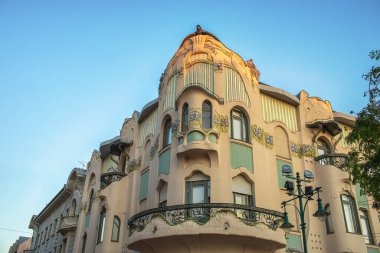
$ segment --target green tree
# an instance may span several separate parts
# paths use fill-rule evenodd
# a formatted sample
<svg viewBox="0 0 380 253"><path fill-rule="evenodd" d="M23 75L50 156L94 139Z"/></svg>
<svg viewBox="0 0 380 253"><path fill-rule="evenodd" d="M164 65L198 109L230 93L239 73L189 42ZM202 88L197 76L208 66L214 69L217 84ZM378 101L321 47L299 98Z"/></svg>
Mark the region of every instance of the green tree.
<svg viewBox="0 0 380 253"><path fill-rule="evenodd" d="M380 66L373 66L368 74L363 75L363 77L368 83L368 89L365 93L364 96L369 98L369 102L357 115L356 124L353 130L347 137L347 142L352 145L352 150L349 154L349 160L348 169L353 178L354 183L359 183L362 188L367 194L372 195L376 203L380 203L380 86ZM377 61L380 59L380 50L374 50L369 53L370 59Z"/></svg>

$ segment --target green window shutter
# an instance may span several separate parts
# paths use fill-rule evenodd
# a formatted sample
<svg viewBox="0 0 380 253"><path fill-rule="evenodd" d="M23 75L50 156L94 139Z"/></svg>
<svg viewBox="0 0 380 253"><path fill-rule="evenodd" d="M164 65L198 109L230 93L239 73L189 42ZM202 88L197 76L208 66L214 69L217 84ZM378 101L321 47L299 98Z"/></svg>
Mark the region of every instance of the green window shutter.
<svg viewBox="0 0 380 253"><path fill-rule="evenodd" d="M187 136L187 142L189 143L195 141L204 141L205 139L205 135L204 137L203 133L196 131L194 131L190 133Z"/></svg>
<svg viewBox="0 0 380 253"><path fill-rule="evenodd" d="M293 170L292 164L283 160L277 159L276 160L277 174L278 178L278 182L279 188L284 188L285 182L286 181L292 179L289 179L282 175L282 166L285 165L289 165Z"/></svg>
<svg viewBox="0 0 380 253"><path fill-rule="evenodd" d="M169 148L164 152L160 154L159 158L159 162L158 175L159 175L163 174L168 175L170 171L170 165L171 149Z"/></svg>
<svg viewBox="0 0 380 253"><path fill-rule="evenodd" d="M147 170L141 174L140 181L140 186L139 199L140 201L147 198L148 188L149 174L149 170Z"/></svg>
<svg viewBox="0 0 380 253"><path fill-rule="evenodd" d="M301 238L301 236L293 234L288 233L286 236L287 245L287 249L291 252L294 251L303 252Z"/></svg>
<svg viewBox="0 0 380 253"><path fill-rule="evenodd" d="M84 227L85 231L89 226L90 218L91 213L87 213L85 217Z"/></svg>
<svg viewBox="0 0 380 253"><path fill-rule="evenodd" d="M251 147L247 147L247 146L236 143L231 142L230 145L230 159L231 167L234 169L242 167L246 168L253 173L254 172L253 161L253 156Z"/></svg>
<svg viewBox="0 0 380 253"><path fill-rule="evenodd" d="M367 247L367 253L379 253L379 250L377 248L373 248Z"/></svg>
<svg viewBox="0 0 380 253"><path fill-rule="evenodd" d="M356 196L357 202L359 207L367 208L367 209L369 208L368 201L366 194L365 194L363 189L361 188L359 184L356 184L355 187Z"/></svg>

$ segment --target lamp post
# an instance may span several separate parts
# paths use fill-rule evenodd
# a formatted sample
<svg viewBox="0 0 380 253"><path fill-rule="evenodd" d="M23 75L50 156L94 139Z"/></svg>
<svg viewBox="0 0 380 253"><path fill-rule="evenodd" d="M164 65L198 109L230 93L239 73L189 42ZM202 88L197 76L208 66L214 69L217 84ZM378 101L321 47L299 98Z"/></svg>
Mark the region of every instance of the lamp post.
<svg viewBox="0 0 380 253"><path fill-rule="evenodd" d="M286 181L285 186L288 195L294 197L290 199L281 203L281 205L284 209L284 223L279 227L284 229L287 232L294 227L289 221L288 217L288 213L286 211L286 205L293 200L298 199L299 203L299 208L296 208L299 214L301 223L300 225L302 234L304 253L307 253L307 247L306 226L305 219L304 215L305 209L309 200L313 200L312 196L316 194L318 195L317 204L318 202L318 207L317 211L312 215L318 218L323 221L327 214L325 210L322 205L322 201L320 198L321 187L317 187L314 189L310 186L306 186L304 191L303 191L301 182L311 183L314 178L313 174L306 169L304 175L305 179L301 179L299 172L296 173L296 177L291 175L292 170L290 166L284 165L282 168L283 175L290 179L296 180L296 192L294 192L294 186L292 181ZM303 201L304 197L306 200L305 205L303 205Z"/></svg>

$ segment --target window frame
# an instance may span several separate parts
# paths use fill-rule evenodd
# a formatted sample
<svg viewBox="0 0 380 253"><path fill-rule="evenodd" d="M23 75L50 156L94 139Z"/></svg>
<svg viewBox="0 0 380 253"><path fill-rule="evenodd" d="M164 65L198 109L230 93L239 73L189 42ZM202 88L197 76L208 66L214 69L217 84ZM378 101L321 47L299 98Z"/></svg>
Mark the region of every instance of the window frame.
<svg viewBox="0 0 380 253"><path fill-rule="evenodd" d="M347 233L356 234L361 234L360 224L359 223L357 209L356 207L355 200L352 196L347 193L342 193L340 199L341 197L341 202L343 215L345 223ZM344 207L345 204L349 205L350 209L351 209L353 225L354 227L354 232L349 231L347 222L347 218L348 214L346 216L346 213ZM345 196L350 200L343 200L343 196Z"/></svg>
<svg viewBox="0 0 380 253"><path fill-rule="evenodd" d="M248 118L245 112L241 109L235 107L231 109L230 114L230 123L231 129L230 138L234 140L242 141L248 143L250 143L249 124ZM241 139L235 137L234 134L234 119L238 119L240 122L240 131ZM239 117L235 116L234 117L234 112L239 114ZM244 135L245 133L245 137Z"/></svg>
<svg viewBox="0 0 380 253"><path fill-rule="evenodd" d="M205 100L202 104L202 128L205 129L211 129L212 127L212 104L209 100ZM209 117L205 118L206 114L208 114L207 116Z"/></svg>
<svg viewBox="0 0 380 253"><path fill-rule="evenodd" d="M364 232L365 231L362 227L363 236L365 240L366 245L374 245L373 235L372 232L371 225L368 214L368 211L365 209L360 208L359 211L359 222L361 226L363 226L362 221L363 220L365 224L366 229L368 233L368 235L365 235ZM368 242L366 240L367 238Z"/></svg>
<svg viewBox="0 0 380 253"><path fill-rule="evenodd" d="M112 231L111 236L111 242L119 242L119 238L120 232L121 222L120 218L116 215L115 214L113 221ZM115 223L117 227L117 233L115 241L114 239L114 233ZM117 225L115 222L116 220L118 223Z"/></svg>
<svg viewBox="0 0 380 253"><path fill-rule="evenodd" d="M162 148L164 148L170 146L172 142L172 123L171 118L167 118L165 122L163 134L163 142Z"/></svg>
<svg viewBox="0 0 380 253"><path fill-rule="evenodd" d="M327 213L325 221L326 233L328 234L332 234L336 231L334 231L334 227L331 214L331 207L329 203L327 204L326 204L324 208Z"/></svg>
<svg viewBox="0 0 380 253"><path fill-rule="evenodd" d="M104 240L105 227L106 219L106 209L103 207L100 213L99 221L98 226L97 240L97 244L102 243Z"/></svg>
<svg viewBox="0 0 380 253"><path fill-rule="evenodd" d="M187 180L186 183L186 204L200 204L198 203L193 203L193 190L194 186L200 186L200 185L204 187L204 198L205 202L202 203L210 203L211 197L210 199L211 193L211 188L210 179L206 180L201 180L193 181Z"/></svg>
<svg viewBox="0 0 380 253"><path fill-rule="evenodd" d="M184 103L183 107L182 108L181 126L181 131L184 132L188 131L189 129L189 108L188 103Z"/></svg>

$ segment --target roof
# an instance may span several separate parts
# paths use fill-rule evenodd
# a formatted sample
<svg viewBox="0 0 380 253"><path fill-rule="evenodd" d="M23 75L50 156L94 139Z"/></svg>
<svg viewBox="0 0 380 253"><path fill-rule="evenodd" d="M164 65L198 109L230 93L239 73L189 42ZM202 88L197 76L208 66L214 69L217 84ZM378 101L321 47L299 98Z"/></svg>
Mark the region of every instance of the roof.
<svg viewBox="0 0 380 253"><path fill-rule="evenodd" d="M298 98L295 96L284 90L265 84L260 82L259 85L260 92L276 98L290 104L295 106L299 105L300 102Z"/></svg>
<svg viewBox="0 0 380 253"><path fill-rule="evenodd" d="M184 44L185 41L192 37L199 35L208 35L212 37L216 40L220 42L221 42L216 36L211 33L207 31L203 30L202 29L200 25L197 25L196 30L197 28L196 32L194 32L186 36L183 40L180 47Z"/></svg>

